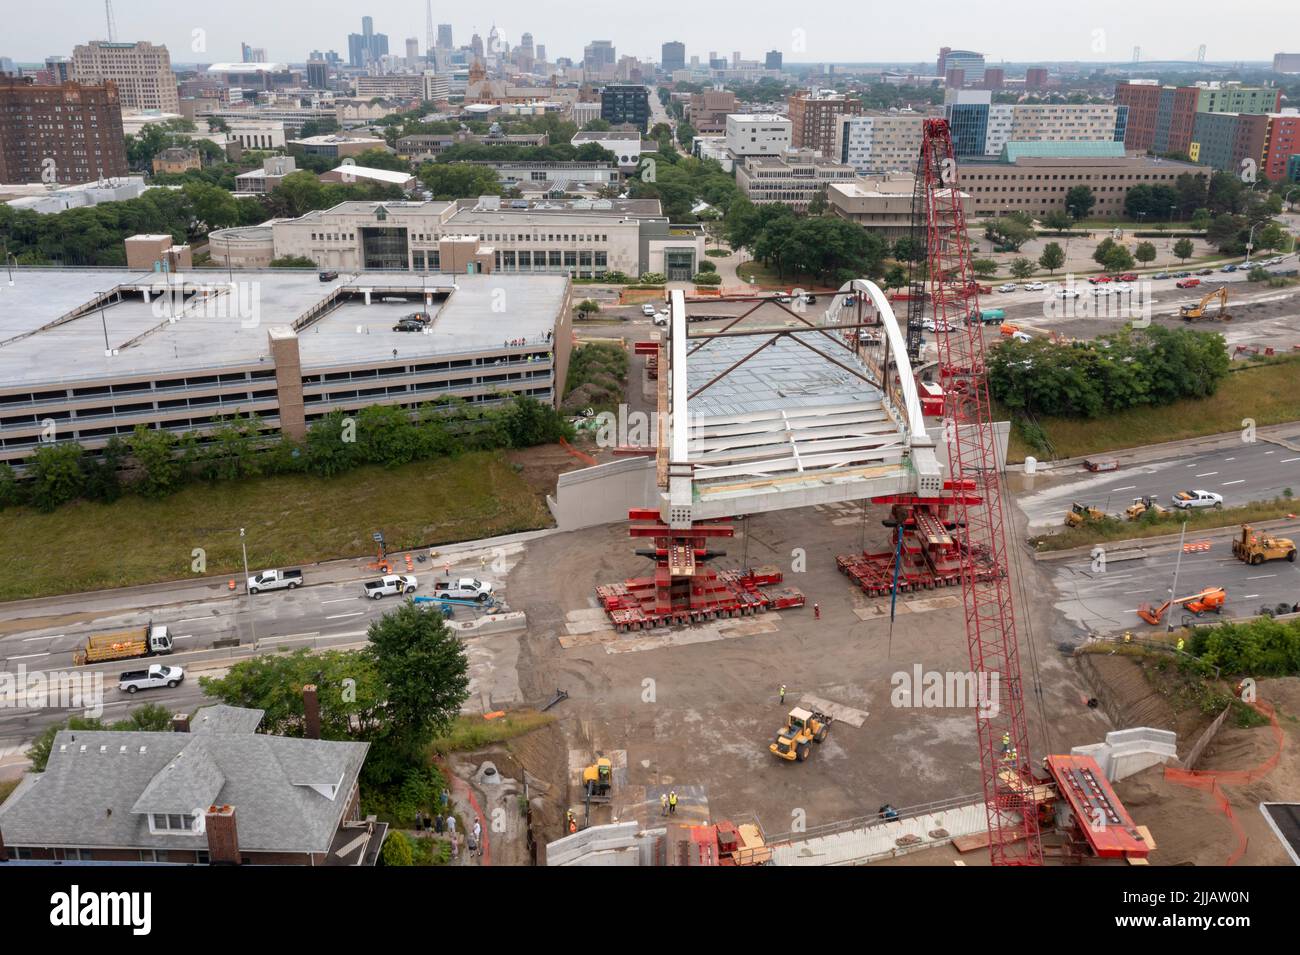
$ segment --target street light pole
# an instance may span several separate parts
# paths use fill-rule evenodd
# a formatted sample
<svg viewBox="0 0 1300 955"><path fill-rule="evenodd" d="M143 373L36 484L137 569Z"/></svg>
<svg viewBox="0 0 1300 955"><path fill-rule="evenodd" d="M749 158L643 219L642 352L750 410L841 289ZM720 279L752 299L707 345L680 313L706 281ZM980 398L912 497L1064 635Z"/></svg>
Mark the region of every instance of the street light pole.
<svg viewBox="0 0 1300 955"><path fill-rule="evenodd" d="M257 642L255 619L252 609L251 594L248 589L249 571L245 535L245 529L241 526L239 533L243 558L245 585L246 611L248 618L254 646L256 646Z"/></svg>

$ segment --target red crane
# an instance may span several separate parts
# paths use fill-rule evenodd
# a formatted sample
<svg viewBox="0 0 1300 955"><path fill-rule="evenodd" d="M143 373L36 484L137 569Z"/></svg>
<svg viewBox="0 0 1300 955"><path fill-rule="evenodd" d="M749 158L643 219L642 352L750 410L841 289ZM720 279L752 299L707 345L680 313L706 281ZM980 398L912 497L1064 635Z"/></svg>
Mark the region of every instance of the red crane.
<svg viewBox="0 0 1300 955"><path fill-rule="evenodd" d="M956 524L962 556L962 584L971 670L999 689L987 706L977 707L976 721L993 865L1042 865L1042 855L1023 688L1020 670L996 448L985 371L985 352L981 322L967 320L972 311L978 316L978 285L974 279L956 173L957 165L947 119L925 119L917 174L915 215L925 237L929 299L935 321L940 383L945 395L945 427Z"/></svg>

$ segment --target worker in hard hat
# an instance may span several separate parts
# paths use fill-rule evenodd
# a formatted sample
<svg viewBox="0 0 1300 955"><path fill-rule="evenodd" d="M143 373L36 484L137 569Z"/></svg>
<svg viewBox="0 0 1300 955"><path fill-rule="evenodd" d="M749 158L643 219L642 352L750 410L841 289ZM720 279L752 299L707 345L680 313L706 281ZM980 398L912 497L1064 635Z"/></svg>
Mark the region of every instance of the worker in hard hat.
<svg viewBox="0 0 1300 955"><path fill-rule="evenodd" d="M671 790L668 797L669 814L671 815L675 814L678 801L678 797L675 790Z"/></svg>
<svg viewBox="0 0 1300 955"><path fill-rule="evenodd" d="M667 793L661 793L660 799L661 805L661 815L668 815L668 797Z"/></svg>
<svg viewBox="0 0 1300 955"><path fill-rule="evenodd" d="M1176 645L1176 650L1181 653L1184 649L1185 643L1183 638L1179 638Z"/></svg>
<svg viewBox="0 0 1300 955"><path fill-rule="evenodd" d="M1009 732L1003 732L1001 739L1001 750L1005 755L1011 748L1011 740Z"/></svg>
<svg viewBox="0 0 1300 955"><path fill-rule="evenodd" d="M571 809L566 810L566 821L568 832L571 834L577 831L576 817Z"/></svg>

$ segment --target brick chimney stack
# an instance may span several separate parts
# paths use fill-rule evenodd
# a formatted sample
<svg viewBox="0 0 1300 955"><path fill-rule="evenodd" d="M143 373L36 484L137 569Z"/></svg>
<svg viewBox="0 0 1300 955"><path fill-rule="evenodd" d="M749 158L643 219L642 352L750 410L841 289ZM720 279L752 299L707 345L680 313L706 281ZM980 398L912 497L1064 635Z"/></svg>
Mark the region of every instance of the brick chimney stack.
<svg viewBox="0 0 1300 955"><path fill-rule="evenodd" d="M186 733L190 732L190 719L187 713L177 713L173 715L171 724L173 732L179 732Z"/></svg>
<svg viewBox="0 0 1300 955"><path fill-rule="evenodd" d="M320 733L321 729L319 699L316 685L308 684L303 687L303 695L305 718L305 737L312 739L320 739Z"/></svg>
<svg viewBox="0 0 1300 955"><path fill-rule="evenodd" d="M235 809L232 805L210 806L205 815L205 827L207 838L210 864L220 864L239 865L241 860L239 849Z"/></svg>

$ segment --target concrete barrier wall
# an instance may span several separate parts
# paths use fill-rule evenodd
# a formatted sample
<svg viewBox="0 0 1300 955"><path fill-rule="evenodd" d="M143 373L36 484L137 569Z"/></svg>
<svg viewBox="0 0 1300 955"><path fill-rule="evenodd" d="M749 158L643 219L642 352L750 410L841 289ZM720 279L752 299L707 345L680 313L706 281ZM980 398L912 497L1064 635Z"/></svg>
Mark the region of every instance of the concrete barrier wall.
<svg viewBox="0 0 1300 955"><path fill-rule="evenodd" d="M654 458L632 457L561 474L558 479L555 495L546 500L560 531L567 531L603 524L626 521L630 508L657 507L658 495Z"/></svg>
<svg viewBox="0 0 1300 955"><path fill-rule="evenodd" d="M1124 779L1154 765L1178 764L1177 749L1177 737L1174 732L1150 727L1137 727L1128 729L1108 732L1103 742L1073 747L1071 755L1087 755L1095 759L1109 781L1114 782Z"/></svg>
<svg viewBox="0 0 1300 955"><path fill-rule="evenodd" d="M546 845L546 866L636 866L642 864L640 828L636 822L591 826Z"/></svg>
<svg viewBox="0 0 1300 955"><path fill-rule="evenodd" d="M778 844L773 847L773 864L785 866L815 866L860 864L945 844L957 836L972 835L987 831L987 810L983 801L964 806L893 821L879 823L841 833ZM897 840L906 836L916 836L921 840L912 846L898 847ZM942 829L948 834L940 838L931 838L929 833Z"/></svg>
<svg viewBox="0 0 1300 955"><path fill-rule="evenodd" d="M526 629L528 619L523 611L491 614L471 620L454 620L447 621L449 627L460 635L468 637Z"/></svg>

